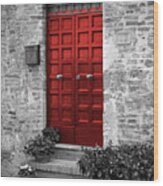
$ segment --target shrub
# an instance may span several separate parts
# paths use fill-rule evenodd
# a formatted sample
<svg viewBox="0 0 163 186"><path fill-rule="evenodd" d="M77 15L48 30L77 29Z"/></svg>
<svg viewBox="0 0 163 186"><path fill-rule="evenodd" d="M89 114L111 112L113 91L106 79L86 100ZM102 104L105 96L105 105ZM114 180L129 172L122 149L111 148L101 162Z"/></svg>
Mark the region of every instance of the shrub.
<svg viewBox="0 0 163 186"><path fill-rule="evenodd" d="M123 145L119 147L109 147L105 149L96 148L91 150L87 149L84 150L84 154L78 162L80 170L83 174L90 178L97 179L102 179L123 180L153 180L154 172L154 161L153 159L154 155L153 150L153 146L137 144L138 145Z"/></svg>
<svg viewBox="0 0 163 186"><path fill-rule="evenodd" d="M50 158L50 155L54 154L55 150L54 148L55 146L54 147L55 144L51 141L44 138L43 136L39 135L34 139L29 140L25 147L24 146L24 151L25 153L34 157L35 157L36 160L43 159L49 156Z"/></svg>
<svg viewBox="0 0 163 186"><path fill-rule="evenodd" d="M42 135L43 133L44 138L49 139L49 140L55 142L53 143L58 143L60 139L59 129L53 128L46 128L42 130Z"/></svg>
<svg viewBox="0 0 163 186"><path fill-rule="evenodd" d="M36 161L46 162L50 160L51 154L52 156L55 152L55 145L59 140L59 131L56 129L47 129L49 128L42 130L42 135L38 135L33 139L29 140L25 146L24 149L25 154L27 154L34 157Z"/></svg>

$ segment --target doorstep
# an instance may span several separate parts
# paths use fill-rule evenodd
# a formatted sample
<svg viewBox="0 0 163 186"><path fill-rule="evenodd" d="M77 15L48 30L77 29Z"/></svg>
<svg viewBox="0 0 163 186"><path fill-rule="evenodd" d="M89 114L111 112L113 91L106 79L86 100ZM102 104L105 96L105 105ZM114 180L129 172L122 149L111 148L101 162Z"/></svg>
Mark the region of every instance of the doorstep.
<svg viewBox="0 0 163 186"><path fill-rule="evenodd" d="M78 145L64 144L59 143L61 144L56 144L55 149L56 147L56 151L53 157L55 159L71 160L73 160L78 161L84 153L82 150L84 148L90 148L92 147L87 147Z"/></svg>
<svg viewBox="0 0 163 186"><path fill-rule="evenodd" d="M87 148L85 149L89 149L93 148L90 146L86 146L78 145L70 144L58 143L54 146L57 148L62 149L72 150L77 151L82 151L82 149Z"/></svg>
<svg viewBox="0 0 163 186"><path fill-rule="evenodd" d="M36 171L36 175L33 177L38 178L50 178L65 179L89 179L87 177L79 175L75 175L65 174L61 174L45 171L38 171L40 170Z"/></svg>
<svg viewBox="0 0 163 186"><path fill-rule="evenodd" d="M83 153L82 149L85 148L85 147L78 145L64 144L59 143L61 144L56 144L55 147L56 148L55 153L52 157L50 162L44 163L37 162L35 161L31 161L30 164L32 167L39 171L50 172L56 174L65 174L71 176L82 176L81 172L79 171L79 167L78 162L81 157L83 154ZM87 148L92 148L90 147L86 147Z"/></svg>
<svg viewBox="0 0 163 186"><path fill-rule="evenodd" d="M76 175L81 175L80 170L79 172L79 167L76 161L64 160L54 159L49 162L47 163L34 162L36 161L30 162L30 165L35 169L40 171L44 171L51 172L59 174Z"/></svg>
<svg viewBox="0 0 163 186"><path fill-rule="evenodd" d="M77 151L81 151L82 150L82 146L78 145L66 144L60 143L58 143L54 146L58 149L63 149Z"/></svg>

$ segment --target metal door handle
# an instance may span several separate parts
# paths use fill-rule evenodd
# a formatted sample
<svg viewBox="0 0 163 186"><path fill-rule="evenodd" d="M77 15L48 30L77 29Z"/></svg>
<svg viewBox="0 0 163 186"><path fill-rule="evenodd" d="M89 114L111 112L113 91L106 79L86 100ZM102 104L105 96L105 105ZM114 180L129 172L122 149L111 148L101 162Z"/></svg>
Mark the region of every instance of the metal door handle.
<svg viewBox="0 0 163 186"><path fill-rule="evenodd" d="M88 74L87 73L86 78L91 80L92 78L93 80L93 75L92 74Z"/></svg>
<svg viewBox="0 0 163 186"><path fill-rule="evenodd" d="M61 80L63 77L63 75L61 74L57 74L56 77L57 80Z"/></svg>
<svg viewBox="0 0 163 186"><path fill-rule="evenodd" d="M77 75L76 76L76 80L80 80L80 74L79 74Z"/></svg>

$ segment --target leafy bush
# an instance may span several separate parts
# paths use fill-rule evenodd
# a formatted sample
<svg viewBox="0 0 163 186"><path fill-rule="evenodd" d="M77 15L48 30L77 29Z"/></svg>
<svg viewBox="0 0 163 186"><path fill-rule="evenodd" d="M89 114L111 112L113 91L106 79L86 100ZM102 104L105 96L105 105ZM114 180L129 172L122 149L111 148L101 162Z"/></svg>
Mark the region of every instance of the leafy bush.
<svg viewBox="0 0 163 186"><path fill-rule="evenodd" d="M97 148L91 149L86 149L84 150L84 154L78 162L80 169L81 173L85 175L90 178L97 179L102 179L123 180L153 180L154 172L154 159L153 146L137 144L138 145L124 145L117 147L109 147L105 149Z"/></svg>
<svg viewBox="0 0 163 186"><path fill-rule="evenodd" d="M61 140L60 139L59 129L53 128L46 128L42 130L42 133L45 138L50 140L51 141L55 142L53 143L57 143Z"/></svg>
<svg viewBox="0 0 163 186"><path fill-rule="evenodd" d="M24 149L25 154L26 154L30 155L34 157L36 161L46 162L50 160L51 154L52 156L55 152L55 145L59 140L59 131L56 129L45 129L42 131L42 135L38 135L33 139L29 140L25 146Z"/></svg>
<svg viewBox="0 0 163 186"><path fill-rule="evenodd" d="M46 157L52 155L50 154L54 154L55 150L54 147L55 147L53 142L44 138L43 136L39 135L34 139L29 140L25 147L24 148L26 154L33 156L37 160L41 157Z"/></svg>

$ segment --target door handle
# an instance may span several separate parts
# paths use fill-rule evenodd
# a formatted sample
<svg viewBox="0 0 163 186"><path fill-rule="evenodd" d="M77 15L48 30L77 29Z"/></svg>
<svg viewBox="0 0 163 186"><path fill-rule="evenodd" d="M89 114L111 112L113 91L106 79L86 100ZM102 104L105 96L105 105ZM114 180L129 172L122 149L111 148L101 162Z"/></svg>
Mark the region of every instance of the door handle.
<svg viewBox="0 0 163 186"><path fill-rule="evenodd" d="M93 75L91 74L87 74L86 77L87 79L92 80L93 79Z"/></svg>
<svg viewBox="0 0 163 186"><path fill-rule="evenodd" d="M57 74L56 77L57 80L61 80L63 77L63 75L61 74Z"/></svg>
<svg viewBox="0 0 163 186"><path fill-rule="evenodd" d="M80 80L80 74L77 74L76 76L76 80Z"/></svg>

